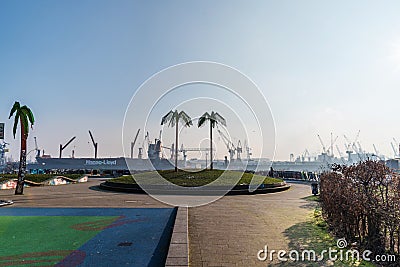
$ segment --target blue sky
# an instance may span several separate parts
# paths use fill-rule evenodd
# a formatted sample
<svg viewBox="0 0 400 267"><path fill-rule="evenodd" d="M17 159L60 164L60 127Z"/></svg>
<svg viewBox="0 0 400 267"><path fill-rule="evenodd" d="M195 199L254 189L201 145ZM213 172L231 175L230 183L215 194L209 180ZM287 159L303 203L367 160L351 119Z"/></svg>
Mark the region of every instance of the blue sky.
<svg viewBox="0 0 400 267"><path fill-rule="evenodd" d="M290 153L301 154L307 147L310 152L320 152L321 146L317 138L319 133L327 144L331 132L339 136L338 143L343 153L343 133L353 138L360 129L360 142L366 150L372 151L372 144L388 156L393 155L389 144L393 136L400 140L400 129L397 125L400 77L400 10L399 1L153 1L4 1L0 2L0 121L6 122L6 141L11 142L11 155L18 157L18 142L13 140L11 134L11 121L6 118L15 99L31 107L38 119L30 138L29 146L33 148L33 136L37 136L40 147L55 157L58 153L58 146L76 134L75 148L77 156L91 156L92 151L87 130L91 129L99 142L99 156L122 156L121 133L122 121L129 101L137 88L153 74L171 65L194 60L209 60L232 66L249 76L260 88L269 102L275 119L276 133L277 159L288 159ZM64 154L69 155L73 145Z"/></svg>

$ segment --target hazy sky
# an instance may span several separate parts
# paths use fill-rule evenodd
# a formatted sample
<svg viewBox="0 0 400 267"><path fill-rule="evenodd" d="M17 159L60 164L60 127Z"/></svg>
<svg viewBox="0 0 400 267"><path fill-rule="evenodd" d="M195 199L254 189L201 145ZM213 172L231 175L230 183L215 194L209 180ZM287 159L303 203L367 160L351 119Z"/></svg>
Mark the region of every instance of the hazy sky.
<svg viewBox="0 0 400 267"><path fill-rule="evenodd" d="M360 141L364 149L372 152L374 143L381 153L394 156L390 144L393 137L400 139L398 116L400 94L400 5L397 1L141 1L27 1L1 0L0 8L0 122L6 122L6 141L10 143L11 153L14 158L18 157L19 142L13 140L11 133L12 121L7 118L14 100L18 100L32 109L37 119L28 144L33 149L33 136L37 136L39 146L53 156L58 156L58 145L77 135L76 141L64 152L67 157L75 146L76 156L92 156L92 148L87 130L92 130L99 144L99 156L122 156L121 129L126 108L136 89L153 74L171 65L194 60L214 61L232 66L250 77L259 87L270 104L276 127L276 159L289 159L289 153L300 155L306 148L314 154L322 150L316 134L320 135L328 146L331 132L339 136L337 144L344 153L344 133L352 139L360 129ZM157 132L150 134L153 139L158 136Z"/></svg>

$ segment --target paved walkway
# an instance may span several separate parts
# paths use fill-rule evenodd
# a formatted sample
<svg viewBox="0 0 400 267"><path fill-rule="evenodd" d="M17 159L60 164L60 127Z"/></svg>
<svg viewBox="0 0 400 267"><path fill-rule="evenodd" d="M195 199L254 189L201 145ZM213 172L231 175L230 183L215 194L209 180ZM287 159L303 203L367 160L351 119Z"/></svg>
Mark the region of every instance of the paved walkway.
<svg viewBox="0 0 400 267"><path fill-rule="evenodd" d="M208 205L189 209L189 232L190 266L268 266L269 261L264 262L257 260L257 252L267 245L270 250L288 249L289 240L284 236L284 231L294 225L306 221L309 214L313 207L313 203L300 199L310 195L310 185L292 184L292 188L288 191L270 194L247 196L226 196L218 201Z"/></svg>
<svg viewBox="0 0 400 267"><path fill-rule="evenodd" d="M91 179L86 183L82 183L66 185L55 186L33 187L24 189L24 195L14 195L14 190L0 190L0 198L5 200L10 199L14 201L14 205L9 207L119 207L140 207L144 208L165 207L172 207L151 198L145 194L130 194L107 191L99 190L95 187L105 180L99 179Z"/></svg>
<svg viewBox="0 0 400 267"><path fill-rule="evenodd" d="M189 226L189 261L191 266L269 266L269 262L261 262L257 260L257 252L267 245L269 249L279 250L288 248L289 241L284 234L285 230L294 225L305 221L313 207L313 203L300 199L310 195L310 185L292 184L292 188L287 191L262 195L248 195L226 196L215 202L205 206L188 209ZM0 190L0 199L12 199L16 203L10 207L95 207L154 208L171 207L144 194L132 194L102 191L95 188L102 180L91 180L87 183L76 184L61 186L51 186L36 188L26 188L23 196L15 196L13 190ZM182 247L183 252L188 253L185 249L182 230L186 228L182 222L186 216L178 216L176 223L182 226L176 236L176 247ZM176 258L174 262L184 264L185 260ZM174 251L173 256L180 258L179 251Z"/></svg>

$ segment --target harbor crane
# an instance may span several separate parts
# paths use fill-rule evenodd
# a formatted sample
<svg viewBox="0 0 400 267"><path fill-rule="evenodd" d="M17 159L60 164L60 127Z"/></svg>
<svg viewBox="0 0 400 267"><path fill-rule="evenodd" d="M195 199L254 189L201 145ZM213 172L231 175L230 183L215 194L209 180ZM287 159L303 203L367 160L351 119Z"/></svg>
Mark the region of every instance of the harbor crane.
<svg viewBox="0 0 400 267"><path fill-rule="evenodd" d="M392 141L391 143L390 143L394 153L394 158L397 158L399 156L398 153L398 152L394 144L393 143Z"/></svg>
<svg viewBox="0 0 400 267"><path fill-rule="evenodd" d="M352 146L360 161L364 160L363 159L361 153L363 152L360 152L360 147L358 147L356 143L352 143L354 144Z"/></svg>
<svg viewBox="0 0 400 267"><path fill-rule="evenodd" d="M354 147L356 142L357 142L358 138L359 138L360 130L359 130L353 142L351 142L349 138L345 135L344 136L344 137L347 142L346 146L345 144L346 150L346 154L348 154L348 162L351 163L352 163L351 155L353 152Z"/></svg>
<svg viewBox="0 0 400 267"><path fill-rule="evenodd" d="M61 144L60 145L59 149L60 147L59 154L59 158L62 158L62 152L70 143L76 139L76 136L72 137L64 146ZM35 137L35 141L36 143L36 139Z"/></svg>
<svg viewBox="0 0 400 267"><path fill-rule="evenodd" d="M35 154L36 159L38 157L40 157L40 149L38 148L37 139L38 138L34 137L35 148L31 150L27 153L28 156L31 152L36 151L36 156Z"/></svg>
<svg viewBox="0 0 400 267"><path fill-rule="evenodd" d="M338 138L338 136L337 135L334 139L333 137L333 133L332 132L330 138L331 140L330 145L328 149L326 147L319 134L317 135L320 142L322 146L323 152L323 154L325 154L329 156L334 157L334 148L333 148Z"/></svg>
<svg viewBox="0 0 400 267"><path fill-rule="evenodd" d="M398 154L397 155L398 158L400 155L400 144L393 136L393 140L397 151L398 152L394 154Z"/></svg>
<svg viewBox="0 0 400 267"><path fill-rule="evenodd" d="M336 145L336 149L338 152L341 160L344 165L345 163L344 156L343 155L341 151L342 150L340 150L338 145Z"/></svg>
<svg viewBox="0 0 400 267"><path fill-rule="evenodd" d="M168 149L170 152L170 159L172 160L174 156L174 145L172 142L171 147L161 146L163 149Z"/></svg>
<svg viewBox="0 0 400 267"><path fill-rule="evenodd" d="M331 156L334 157L334 149L333 147L338 139L339 136L335 136L337 137L333 138L333 133L331 133L331 146L330 148Z"/></svg>
<svg viewBox="0 0 400 267"><path fill-rule="evenodd" d="M397 146L399 143L394 137L393 137L393 140Z"/></svg>
<svg viewBox="0 0 400 267"><path fill-rule="evenodd" d="M243 151L242 147L241 142L239 139L238 142L236 149L237 160L241 160L241 154Z"/></svg>
<svg viewBox="0 0 400 267"><path fill-rule="evenodd" d="M374 143L373 145L374 151L377 157L379 154L379 153Z"/></svg>
<svg viewBox="0 0 400 267"><path fill-rule="evenodd" d="M133 142L131 142L131 146L130 155L132 159L133 157L134 151L134 147L138 137L140 130L139 128L138 130L135 137Z"/></svg>
<svg viewBox="0 0 400 267"><path fill-rule="evenodd" d="M36 153L36 157L40 157L40 149L38 147L37 141L37 137L34 137L35 147Z"/></svg>
<svg viewBox="0 0 400 267"><path fill-rule="evenodd" d="M197 152L195 151L200 152L204 151L206 152L210 151L210 148L184 148L183 144L182 143L180 150L178 151L183 153L184 162L185 161L186 161L187 156L187 152Z"/></svg>
<svg viewBox="0 0 400 267"><path fill-rule="evenodd" d="M379 156L379 152L376 147L374 143L373 146L375 154L372 154L372 156L374 156L380 160L381 160L383 159Z"/></svg>
<svg viewBox="0 0 400 267"><path fill-rule="evenodd" d="M363 150L359 141L357 141L357 145L359 153L363 155L365 154L365 151Z"/></svg>
<svg viewBox="0 0 400 267"><path fill-rule="evenodd" d="M230 156L230 160L231 162L234 158L235 153L237 149L236 148L234 145L226 135L218 129L218 132L221 137L221 138L225 144L228 150L228 152Z"/></svg>
<svg viewBox="0 0 400 267"><path fill-rule="evenodd" d="M319 134L317 135L319 140L322 146L323 152L325 155L326 153L326 149L325 145L322 140L322 139Z"/></svg>
<svg viewBox="0 0 400 267"><path fill-rule="evenodd" d="M89 134L94 147L94 158L97 159L98 145L98 143L96 143L90 130L89 129Z"/></svg>
<svg viewBox="0 0 400 267"><path fill-rule="evenodd" d="M145 136L142 142L141 147L138 148L139 152L138 153L138 157L140 160L143 156L143 153L145 142L147 142L147 147L148 147L150 142L149 139L149 134L150 133L146 132Z"/></svg>
<svg viewBox="0 0 400 267"><path fill-rule="evenodd" d="M252 149L248 146L247 141L246 139L244 144L247 156L247 160L250 161L250 157L252 156L252 152L251 151Z"/></svg>

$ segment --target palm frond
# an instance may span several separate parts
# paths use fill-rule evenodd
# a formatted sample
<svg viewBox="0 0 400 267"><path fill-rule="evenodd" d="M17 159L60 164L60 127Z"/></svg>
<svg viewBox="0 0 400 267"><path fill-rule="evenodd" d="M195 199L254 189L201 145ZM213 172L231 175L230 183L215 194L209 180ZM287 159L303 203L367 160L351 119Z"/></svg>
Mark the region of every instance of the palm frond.
<svg viewBox="0 0 400 267"><path fill-rule="evenodd" d="M213 111L211 117L213 117L213 118L215 122L215 123L219 123L225 126L226 126L226 120L217 112L214 113Z"/></svg>
<svg viewBox="0 0 400 267"><path fill-rule="evenodd" d="M198 127L200 127L204 126L206 121L209 120L210 116L211 115L207 112L206 112L199 118L198 123Z"/></svg>
<svg viewBox="0 0 400 267"><path fill-rule="evenodd" d="M26 138L29 133L29 128L28 119L26 115L24 114L21 114L20 117L21 123L23 127L22 128L24 131L21 133L24 134ZM21 112L23 113L23 111Z"/></svg>
<svg viewBox="0 0 400 267"><path fill-rule="evenodd" d="M164 116L163 117L161 121L161 125L163 125L170 121L172 118L174 114L174 113L172 110L170 111Z"/></svg>
<svg viewBox="0 0 400 267"><path fill-rule="evenodd" d="M13 116L14 112L18 112L18 111L20 108L20 104L17 100L13 105L13 106L10 112L9 119Z"/></svg>
<svg viewBox="0 0 400 267"><path fill-rule="evenodd" d="M22 107L21 108L21 109L27 117L28 118L31 125L31 128L33 124L34 126L35 119L33 114L31 110L25 105Z"/></svg>
<svg viewBox="0 0 400 267"><path fill-rule="evenodd" d="M10 112L9 119L14 115L13 135L15 139L15 137L17 130L18 124L20 121L21 125L21 126L24 131L25 132L21 133L27 135L29 132L29 122L32 126L33 125L35 121L34 116L31 110L25 105L21 107L19 102L17 101L16 101L13 106Z"/></svg>
<svg viewBox="0 0 400 267"><path fill-rule="evenodd" d="M18 111L15 115L13 129L13 135L14 139L17 131L17 129L18 123L20 114L19 113Z"/></svg>
<svg viewBox="0 0 400 267"><path fill-rule="evenodd" d="M178 116L179 118L179 120L183 121L184 125L184 126L189 127L193 124L191 119L189 115L183 111L181 111Z"/></svg>

